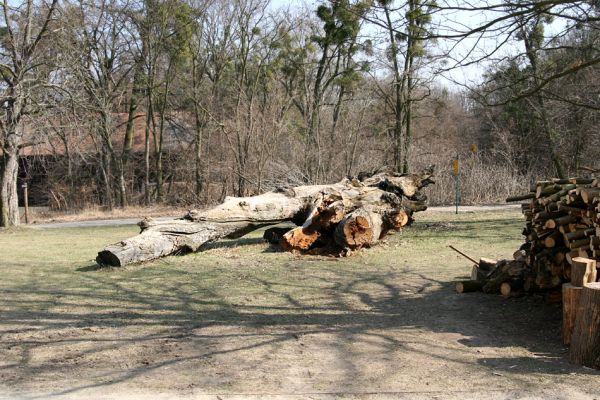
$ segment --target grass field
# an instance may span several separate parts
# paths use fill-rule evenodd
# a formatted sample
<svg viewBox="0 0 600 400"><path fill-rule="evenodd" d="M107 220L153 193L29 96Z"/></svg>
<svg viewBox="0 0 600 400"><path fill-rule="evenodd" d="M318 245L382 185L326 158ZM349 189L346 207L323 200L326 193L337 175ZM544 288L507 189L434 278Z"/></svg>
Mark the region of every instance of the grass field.
<svg viewBox="0 0 600 400"><path fill-rule="evenodd" d="M52 395L62 398L143 396L228 398L274 395L322 398L345 396L427 398L515 398L522 395L549 395L555 398L591 398L600 392L600 380L596 372L568 365L560 340L560 307L545 304L539 296L507 300L497 296L453 293L451 281L469 276L470 264L447 248L450 243L475 257L509 258L520 242L521 217L514 211L468 214L422 213L414 226L388 238L385 244L344 259L294 255L277 251L261 241L261 231L241 239L214 243L203 252L119 269L97 268L93 259L103 246L136 233L136 227L121 227L0 231L0 398L29 397Z"/></svg>

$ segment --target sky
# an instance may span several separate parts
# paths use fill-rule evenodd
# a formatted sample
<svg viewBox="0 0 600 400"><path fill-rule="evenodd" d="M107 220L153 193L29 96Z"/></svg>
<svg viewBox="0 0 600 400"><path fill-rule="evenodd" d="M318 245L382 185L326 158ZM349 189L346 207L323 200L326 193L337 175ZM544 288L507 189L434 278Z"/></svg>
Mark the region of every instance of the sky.
<svg viewBox="0 0 600 400"><path fill-rule="evenodd" d="M480 37L471 37L456 43L449 41L441 40L436 43L439 52L448 53L449 57L443 57L448 67L456 65L458 60L463 60L473 63L469 65L456 67L443 72L436 78L439 84L443 85L458 91L466 86L475 86L482 81L484 73L489 66L498 63L506 56L521 53L523 49L523 44L519 42L505 43L506 35L495 32ZM498 17L498 12L467 11L459 10L450 13L446 11L443 16L435 16L433 22L440 25L438 32L450 32L454 30L464 30L468 27L480 26ZM322 1L309 0L299 1L271 0L271 7L275 9L282 7L300 7L304 4L308 4L310 10L314 10ZM469 4L480 6L485 2L479 0L475 0L469 3L461 0L438 0L439 5L458 5L465 7ZM564 21L556 20L546 28L547 35L551 35L561 31L566 27ZM474 62L500 45L500 49L494 53L492 58L482 62ZM366 26L367 35L375 28ZM501 0L492 0L494 4L498 4Z"/></svg>

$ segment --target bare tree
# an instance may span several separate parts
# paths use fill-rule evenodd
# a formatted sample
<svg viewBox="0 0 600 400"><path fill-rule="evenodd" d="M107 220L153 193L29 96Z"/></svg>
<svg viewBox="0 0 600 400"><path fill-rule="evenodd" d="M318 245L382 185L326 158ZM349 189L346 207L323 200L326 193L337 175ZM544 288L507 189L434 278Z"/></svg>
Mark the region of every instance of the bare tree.
<svg viewBox="0 0 600 400"><path fill-rule="evenodd" d="M2 107L0 122L0 146L2 150L2 164L0 170L0 226L11 226L18 225L20 221L18 202L17 184L19 151L22 145L25 131L25 118L45 108L43 92L49 90L53 85L50 71L52 63L43 48L46 39L51 31L51 25L57 11L58 1L54 0L48 3L43 3L43 7L35 7L33 0L28 0L15 7L5 0L2 5L3 15L2 41L0 43L0 96Z"/></svg>

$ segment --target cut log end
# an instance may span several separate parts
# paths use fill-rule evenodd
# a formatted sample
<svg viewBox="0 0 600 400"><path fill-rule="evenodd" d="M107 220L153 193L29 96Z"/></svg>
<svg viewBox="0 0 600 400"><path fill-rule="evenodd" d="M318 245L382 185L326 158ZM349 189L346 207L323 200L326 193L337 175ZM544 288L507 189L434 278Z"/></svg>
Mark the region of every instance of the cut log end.
<svg viewBox="0 0 600 400"><path fill-rule="evenodd" d="M479 281L473 280L469 280L465 281L461 281L456 283L455 286L455 291L458 293L465 293L482 291L483 285L483 283Z"/></svg>
<svg viewBox="0 0 600 400"><path fill-rule="evenodd" d="M117 254L112 251L108 249L106 249L99 252L96 258L97 264L101 266L110 266L121 267L122 263Z"/></svg>
<svg viewBox="0 0 600 400"><path fill-rule="evenodd" d="M291 230L284 234L281 241L281 245L283 249L287 251L298 250L306 250L310 249L313 244L319 239L320 233L316 231L312 232L307 232L303 227L298 227Z"/></svg>

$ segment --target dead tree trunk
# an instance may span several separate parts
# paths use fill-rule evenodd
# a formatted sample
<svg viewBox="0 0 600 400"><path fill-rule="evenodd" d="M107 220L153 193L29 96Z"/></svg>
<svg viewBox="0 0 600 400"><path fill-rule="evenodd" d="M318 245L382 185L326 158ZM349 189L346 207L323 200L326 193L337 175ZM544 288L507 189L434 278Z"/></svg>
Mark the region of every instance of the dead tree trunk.
<svg viewBox="0 0 600 400"><path fill-rule="evenodd" d="M330 185L302 186L243 198L229 197L220 205L205 211L192 210L181 219L161 222L146 219L139 224L142 230L140 234L132 238L106 246L97 256L97 263L117 266L146 261L172 254L197 251L206 243L228 237L238 237L263 226L291 221L301 226L285 234L281 244L289 250L309 250L321 236L328 243L336 243L339 247L352 249L374 245L388 230L397 230L409 222L413 212L425 209L426 197L418 190L432 183L433 169L429 168L419 175L379 174L362 179L345 179L338 183Z"/></svg>

